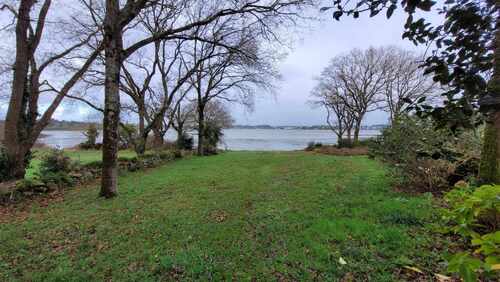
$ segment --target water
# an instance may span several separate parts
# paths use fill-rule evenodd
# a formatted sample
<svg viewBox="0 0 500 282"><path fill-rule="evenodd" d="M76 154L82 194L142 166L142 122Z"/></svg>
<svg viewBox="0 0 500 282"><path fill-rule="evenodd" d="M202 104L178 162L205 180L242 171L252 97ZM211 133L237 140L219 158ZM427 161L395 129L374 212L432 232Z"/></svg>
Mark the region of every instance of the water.
<svg viewBox="0 0 500 282"><path fill-rule="evenodd" d="M235 150L255 150L272 151L276 150L283 151L297 150L304 149L310 141L320 142L324 144L335 144L337 139L334 133L329 130L313 130L291 129L225 129L223 142L219 146L224 149ZM85 137L80 131L68 131L52 130L43 132L44 136L38 141L52 147L67 148L73 147L86 140ZM380 132L376 130L362 130L360 136L365 138L377 135ZM175 132L167 132L167 140L171 141L175 140L176 136Z"/></svg>

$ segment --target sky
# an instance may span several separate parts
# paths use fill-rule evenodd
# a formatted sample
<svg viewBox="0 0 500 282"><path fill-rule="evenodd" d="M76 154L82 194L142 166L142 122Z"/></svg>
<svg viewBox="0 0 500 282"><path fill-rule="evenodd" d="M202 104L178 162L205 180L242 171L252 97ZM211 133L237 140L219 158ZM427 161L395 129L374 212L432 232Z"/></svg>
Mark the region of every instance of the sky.
<svg viewBox="0 0 500 282"><path fill-rule="evenodd" d="M283 77L275 96L261 94L257 99L254 111L250 113L240 107L234 110L233 114L237 124L245 124L254 125L259 124L282 125L313 125L326 124L326 114L322 109L312 108L306 103L311 99L310 93L316 83L314 77L319 75L332 57L349 51L354 48L365 49L371 46L376 47L394 45L419 52L424 52L423 46L417 47L409 41L402 39L403 27L406 20L403 13L396 13L389 20L383 15L372 18L366 16L355 19L343 18L340 22L333 20L329 14L323 15L321 21L311 23L311 28L303 32L299 41L295 43L287 58L282 62L279 68ZM388 115L382 111L376 111L368 114L364 121L367 125L387 123Z"/></svg>
<svg viewBox="0 0 500 282"><path fill-rule="evenodd" d="M274 94L264 93L258 93L253 112L236 105L231 106L233 117L238 125L250 125L267 124L275 126L280 125L299 125L304 126L325 124L326 113L320 108L312 108L308 102L311 98L310 93L316 83L314 77L320 74L322 70L334 56L347 52L354 48L365 49L371 47L393 45L423 53L425 46L416 47L410 41L402 39L403 27L406 17L402 11L396 11L390 20L382 14L373 18L363 15L357 19L345 17L340 21L333 20L330 13L320 13L320 20L305 22L302 27L289 31L289 38L294 38L294 42L287 49L288 56L278 65L282 76ZM82 121L95 120L100 116L84 104L74 102L61 104L53 118L61 120L78 120ZM387 123L388 115L382 111L368 113L364 121L366 125ZM0 118L3 118L7 109L7 103L1 102L0 107ZM41 110L45 110L43 106Z"/></svg>

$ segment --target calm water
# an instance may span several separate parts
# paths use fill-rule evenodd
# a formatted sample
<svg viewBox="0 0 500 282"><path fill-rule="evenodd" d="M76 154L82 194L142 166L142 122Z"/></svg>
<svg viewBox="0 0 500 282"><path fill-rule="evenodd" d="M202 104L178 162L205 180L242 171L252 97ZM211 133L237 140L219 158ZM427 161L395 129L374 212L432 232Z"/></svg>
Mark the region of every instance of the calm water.
<svg viewBox="0 0 500 282"><path fill-rule="evenodd" d="M334 133L328 130L271 129L226 129L224 132L224 139L220 147L225 149L234 150L299 150L305 148L310 141L320 142L324 144L332 144L336 143L337 139ZM39 141L52 147L68 148L73 147L85 140L85 136L80 131L43 131L44 136ZM361 137L369 137L377 135L380 131L374 130L361 131ZM176 137L175 132L167 132L167 140L173 141Z"/></svg>

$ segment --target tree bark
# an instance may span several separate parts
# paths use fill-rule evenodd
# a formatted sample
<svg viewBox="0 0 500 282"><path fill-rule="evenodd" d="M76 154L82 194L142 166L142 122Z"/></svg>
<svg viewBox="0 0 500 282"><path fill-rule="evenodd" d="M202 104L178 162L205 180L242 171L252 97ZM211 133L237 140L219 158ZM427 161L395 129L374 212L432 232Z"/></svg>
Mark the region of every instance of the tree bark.
<svg viewBox="0 0 500 282"><path fill-rule="evenodd" d="M164 137L161 132L162 131L157 130L153 130L153 134L154 138L153 140L153 144L155 148L161 148L164 144Z"/></svg>
<svg viewBox="0 0 500 282"><path fill-rule="evenodd" d="M200 104L198 106L198 143L197 152L198 156L203 156L205 152L204 147L204 135L205 131L204 108L205 107Z"/></svg>
<svg viewBox="0 0 500 282"><path fill-rule="evenodd" d="M500 183L500 108L499 110L500 105L497 105L488 115L486 123L486 127L483 139L483 146L481 154L481 161L479 175L480 181L483 183ZM494 44L494 55L493 74L489 83L488 88L490 95L500 96L500 16L497 19L497 27ZM500 10L500 0L496 0L496 6L497 10Z"/></svg>
<svg viewBox="0 0 500 282"><path fill-rule="evenodd" d="M494 115L493 120L494 118L494 125L496 133L496 139L495 137L496 145L496 172L495 183L500 183L500 110L497 110Z"/></svg>
<svg viewBox="0 0 500 282"><path fill-rule="evenodd" d="M119 138L118 134L120 107L119 84L121 64L121 55L123 47L122 34L119 18L119 0L106 0L106 15L104 27L105 61L105 101L103 125L103 149L102 179L100 196L108 198L111 198L117 195L117 175L118 171L117 162L118 142Z"/></svg>
<svg viewBox="0 0 500 282"><path fill-rule="evenodd" d="M354 135L352 145L357 145L359 141L359 136L361 125L361 123L362 119L360 119L356 121L354 131Z"/></svg>
<svg viewBox="0 0 500 282"><path fill-rule="evenodd" d="M24 178L25 172L25 161L26 153L23 147L23 143L21 131L25 126L23 117L25 106L27 102L26 92L28 81L27 81L29 69L30 46L28 32L31 20L30 15L31 8L34 4L34 0L23 0L20 4L18 11L16 27L16 56L13 69L13 75L12 90L5 122L4 135L4 143L7 155L11 168L9 178L19 179Z"/></svg>

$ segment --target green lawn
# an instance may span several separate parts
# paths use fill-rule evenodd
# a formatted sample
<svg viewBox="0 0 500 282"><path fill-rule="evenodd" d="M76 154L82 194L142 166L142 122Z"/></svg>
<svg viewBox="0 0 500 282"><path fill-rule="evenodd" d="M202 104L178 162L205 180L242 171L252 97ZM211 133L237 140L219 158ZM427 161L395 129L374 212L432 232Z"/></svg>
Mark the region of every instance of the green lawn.
<svg viewBox="0 0 500 282"><path fill-rule="evenodd" d="M34 206L27 220L16 220L0 225L0 280L89 281L103 280L126 281L215 280L258 281L317 280L321 281L345 279L379 281L392 281L400 279L399 273L403 266L410 265L426 270L434 269L439 259L437 252L429 249L437 243L428 226L437 218L430 197L414 197L393 192L382 165L365 157L336 157L298 152L281 153L232 152L210 157L185 159L145 172L130 173L119 178L120 196L112 200L97 199L97 187L78 188L68 191L64 201L45 208Z"/></svg>
<svg viewBox="0 0 500 282"><path fill-rule="evenodd" d="M92 162L102 160L102 152L97 150L65 150L64 153L74 160L79 162L82 164L87 164ZM39 149L34 151L33 157L27 170L26 175L27 178L32 178L39 169L40 164L42 156L49 151L46 149ZM131 150L123 150L119 152L119 157L131 158L137 156L135 152Z"/></svg>

